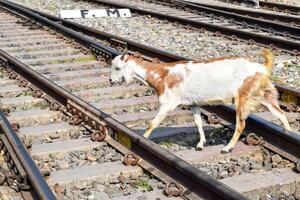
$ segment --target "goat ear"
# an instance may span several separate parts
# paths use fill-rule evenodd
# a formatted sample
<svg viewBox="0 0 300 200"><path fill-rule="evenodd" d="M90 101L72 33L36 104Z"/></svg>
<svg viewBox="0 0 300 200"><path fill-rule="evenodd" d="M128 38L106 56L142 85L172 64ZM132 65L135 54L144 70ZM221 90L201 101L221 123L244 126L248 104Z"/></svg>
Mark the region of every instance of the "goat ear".
<svg viewBox="0 0 300 200"><path fill-rule="evenodd" d="M126 53L127 55L127 50L129 49L126 48L122 55L120 59L123 60L124 60Z"/></svg>

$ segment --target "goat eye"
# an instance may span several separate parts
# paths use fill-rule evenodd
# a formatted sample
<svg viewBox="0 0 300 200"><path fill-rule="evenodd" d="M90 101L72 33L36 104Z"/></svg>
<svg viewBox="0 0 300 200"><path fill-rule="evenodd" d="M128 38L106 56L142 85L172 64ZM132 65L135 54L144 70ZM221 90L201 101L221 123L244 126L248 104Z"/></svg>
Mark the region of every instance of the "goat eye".
<svg viewBox="0 0 300 200"><path fill-rule="evenodd" d="M118 67L116 67L115 70L118 71L121 69Z"/></svg>

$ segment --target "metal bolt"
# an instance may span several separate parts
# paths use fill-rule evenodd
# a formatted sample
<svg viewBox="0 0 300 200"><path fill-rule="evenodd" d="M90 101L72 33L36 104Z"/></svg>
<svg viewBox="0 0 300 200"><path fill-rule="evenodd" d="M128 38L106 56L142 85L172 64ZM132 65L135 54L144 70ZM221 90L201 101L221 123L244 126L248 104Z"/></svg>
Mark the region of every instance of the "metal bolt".
<svg viewBox="0 0 300 200"><path fill-rule="evenodd" d="M79 125L82 121L78 116L74 115L70 118L70 122L68 122L72 125Z"/></svg>
<svg viewBox="0 0 300 200"><path fill-rule="evenodd" d="M220 123L221 120L214 114L210 114L208 117L208 122L211 124L216 124Z"/></svg>
<svg viewBox="0 0 300 200"><path fill-rule="evenodd" d="M57 111L61 108L61 105L60 104L56 102L52 102L50 108L50 110Z"/></svg>
<svg viewBox="0 0 300 200"><path fill-rule="evenodd" d="M172 183L168 183L166 186L164 191L167 196L170 197L177 197L181 194L182 190L183 190L181 186L180 186L176 183L170 182Z"/></svg>
<svg viewBox="0 0 300 200"><path fill-rule="evenodd" d="M10 72L9 77L9 79L16 79L18 76L18 74L14 72Z"/></svg>
<svg viewBox="0 0 300 200"><path fill-rule="evenodd" d="M300 172L300 162L299 160L296 164L296 170L299 174Z"/></svg>
<svg viewBox="0 0 300 200"><path fill-rule="evenodd" d="M37 98L39 98L43 96L44 94L45 93L40 90L35 90L33 96Z"/></svg>
<svg viewBox="0 0 300 200"><path fill-rule="evenodd" d="M255 133L251 133L247 135L246 140L247 144L251 146L255 146L263 144L264 142L262 138L257 136Z"/></svg>
<svg viewBox="0 0 300 200"><path fill-rule="evenodd" d="M128 154L127 154L124 156L123 163L128 166L133 166L137 165L137 164L139 160L139 158L135 155L130 153Z"/></svg>
<svg viewBox="0 0 300 200"><path fill-rule="evenodd" d="M24 87L28 86L29 84L30 83L26 80L25 79L21 79L19 83L19 86Z"/></svg>
<svg viewBox="0 0 300 200"><path fill-rule="evenodd" d="M12 123L11 125L13 129L13 130L17 132L20 128L20 127L19 123L15 122L16 123Z"/></svg>
<svg viewBox="0 0 300 200"><path fill-rule="evenodd" d="M102 142L105 138L106 137L106 133L101 131L94 131L91 136L92 141Z"/></svg>

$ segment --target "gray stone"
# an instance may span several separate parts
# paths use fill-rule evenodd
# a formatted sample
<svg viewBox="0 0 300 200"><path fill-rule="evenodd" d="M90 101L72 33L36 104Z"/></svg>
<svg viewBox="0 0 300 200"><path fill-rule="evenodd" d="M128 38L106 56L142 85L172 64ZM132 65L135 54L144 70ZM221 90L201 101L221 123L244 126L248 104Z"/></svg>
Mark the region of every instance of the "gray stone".
<svg viewBox="0 0 300 200"><path fill-rule="evenodd" d="M110 199L108 195L106 194L108 193L96 191L92 192L93 196L94 194L94 199L97 200L109 200Z"/></svg>
<svg viewBox="0 0 300 200"><path fill-rule="evenodd" d="M69 163L63 160L58 160L57 162L56 160L57 166L58 164L59 169L68 169L70 167Z"/></svg>
<svg viewBox="0 0 300 200"><path fill-rule="evenodd" d="M222 178L220 179L228 177L228 172L227 171L223 171L219 173L219 178Z"/></svg>
<svg viewBox="0 0 300 200"><path fill-rule="evenodd" d="M276 154L271 157L272 163L278 163L282 161L282 159L280 155Z"/></svg>
<svg viewBox="0 0 300 200"><path fill-rule="evenodd" d="M108 195L110 198L119 197L117 196L122 196L123 194L121 190L117 187L113 185L111 185L107 187L105 191Z"/></svg>

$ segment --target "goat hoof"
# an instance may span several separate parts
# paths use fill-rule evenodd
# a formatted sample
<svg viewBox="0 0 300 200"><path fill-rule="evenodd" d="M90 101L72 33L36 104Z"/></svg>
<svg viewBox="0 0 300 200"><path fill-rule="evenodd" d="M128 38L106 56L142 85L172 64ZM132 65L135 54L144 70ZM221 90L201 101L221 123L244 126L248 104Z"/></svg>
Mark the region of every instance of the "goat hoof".
<svg viewBox="0 0 300 200"><path fill-rule="evenodd" d="M203 147L199 146L197 146L196 149L196 151L202 151L203 149Z"/></svg>
<svg viewBox="0 0 300 200"><path fill-rule="evenodd" d="M221 152L222 154L226 154L232 152L233 148L229 148L231 149L226 150L228 149L222 149Z"/></svg>

